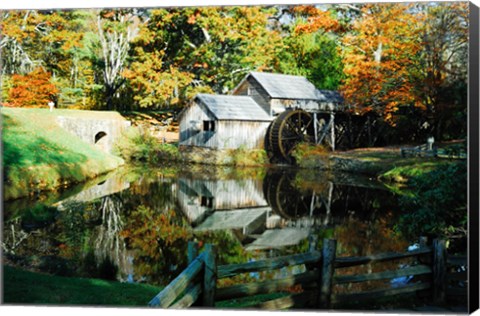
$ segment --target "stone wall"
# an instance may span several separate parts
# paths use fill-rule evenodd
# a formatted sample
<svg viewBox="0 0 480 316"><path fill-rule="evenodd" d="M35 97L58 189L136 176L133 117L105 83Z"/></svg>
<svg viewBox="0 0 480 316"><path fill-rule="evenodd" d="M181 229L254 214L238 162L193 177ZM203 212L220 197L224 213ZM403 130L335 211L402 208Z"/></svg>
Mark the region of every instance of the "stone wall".
<svg viewBox="0 0 480 316"><path fill-rule="evenodd" d="M129 121L117 118L113 119L104 119L106 118L99 119L78 117L58 116L57 119L57 123L64 129L74 134L86 142L96 146L103 151L110 153L112 152L114 142L120 137L123 131L131 125Z"/></svg>

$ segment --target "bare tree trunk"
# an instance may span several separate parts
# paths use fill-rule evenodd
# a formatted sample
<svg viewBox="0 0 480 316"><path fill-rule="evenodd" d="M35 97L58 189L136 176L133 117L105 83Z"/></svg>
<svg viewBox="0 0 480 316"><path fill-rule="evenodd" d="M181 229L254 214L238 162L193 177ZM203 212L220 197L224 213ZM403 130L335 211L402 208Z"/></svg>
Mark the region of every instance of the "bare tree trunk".
<svg viewBox="0 0 480 316"><path fill-rule="evenodd" d="M125 67L130 47L130 41L135 37L139 25L131 24L131 16L122 16L118 22L123 28L110 27L107 31L105 28L105 23L99 15L97 18L97 29L101 47L101 52L104 63L103 73L105 88L106 106L108 110L113 110L114 106L113 99L116 93L123 85L126 79L122 77L122 72Z"/></svg>

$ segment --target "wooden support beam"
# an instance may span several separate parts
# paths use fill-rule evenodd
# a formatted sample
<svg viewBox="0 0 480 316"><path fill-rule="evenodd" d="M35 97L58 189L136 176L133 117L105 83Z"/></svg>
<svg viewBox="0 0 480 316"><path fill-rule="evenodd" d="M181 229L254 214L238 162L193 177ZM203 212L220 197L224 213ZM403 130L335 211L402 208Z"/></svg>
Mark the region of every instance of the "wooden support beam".
<svg viewBox="0 0 480 316"><path fill-rule="evenodd" d="M198 250L199 246L198 243L191 241L189 241L188 243L187 260L189 265L198 255Z"/></svg>
<svg viewBox="0 0 480 316"><path fill-rule="evenodd" d="M430 254L432 251L429 247L403 253L384 253L373 255L366 256L362 257L348 257L336 258L335 263L336 268L350 267L365 264L371 262L378 262L394 260L417 256L425 254Z"/></svg>
<svg viewBox="0 0 480 316"><path fill-rule="evenodd" d="M263 294L279 292L291 286L298 285L307 286L311 284L316 284L319 272L317 271L308 271L304 273L276 280L267 281L252 283L240 284L218 289L216 295L216 299L217 301L234 299L242 297L258 295L259 294Z"/></svg>
<svg viewBox="0 0 480 316"><path fill-rule="evenodd" d="M433 295L433 299L435 303L442 303L445 301L446 285L446 249L445 240L441 240L435 239L433 243Z"/></svg>
<svg viewBox="0 0 480 316"><path fill-rule="evenodd" d="M321 257L320 252L314 252L306 253L287 256L279 257L258 261L239 264L235 264L220 266L218 268L218 279L234 276L243 273L266 271L283 268L283 267L303 264L314 263L319 262Z"/></svg>
<svg viewBox="0 0 480 316"><path fill-rule="evenodd" d="M390 279L406 276L410 276L428 274L432 274L432 268L428 266L424 265L416 265L418 266L409 267L393 271L389 271L357 275L352 275L338 276L334 277L335 284L341 284L362 282L375 280Z"/></svg>
<svg viewBox="0 0 480 316"><path fill-rule="evenodd" d="M325 308L329 309L331 306L331 302L333 279L334 267L336 252L336 240L328 239L324 239L323 243L322 256L321 274L319 300L319 308Z"/></svg>
<svg viewBox="0 0 480 316"><path fill-rule="evenodd" d="M356 301L367 300L373 300L378 299L384 297L393 296L402 294L411 293L431 288L431 284L429 283L424 282L420 283L410 284L396 288L392 288L375 290L364 292L353 293L337 295L333 296L333 303L351 303Z"/></svg>
<svg viewBox="0 0 480 316"><path fill-rule="evenodd" d="M215 307L215 294L217 279L217 269L215 251L213 245L206 243L204 253L205 251L205 269L203 287L203 300L202 305L206 307Z"/></svg>
<svg viewBox="0 0 480 316"><path fill-rule="evenodd" d="M201 285L199 284L195 284L187 288L187 289L183 297L170 307L170 308L175 309L179 309L191 307L198 299L199 298L202 291L201 289Z"/></svg>
<svg viewBox="0 0 480 316"><path fill-rule="evenodd" d="M197 276L202 269L204 265L204 254L202 253L179 275L166 287L149 302L149 306L156 307L166 308L170 306L185 290L191 283L193 279Z"/></svg>
<svg viewBox="0 0 480 316"><path fill-rule="evenodd" d="M182 300L175 304L176 306L172 306L172 308L181 308L184 306L181 304L191 304L187 307L194 306L201 306L201 299L200 295L202 287L200 283L203 279L203 275L200 275L196 277L196 279L191 281L199 284L195 284L200 288L197 292L197 288L187 289L187 292ZM192 263L198 255L199 248L199 244L193 241L189 241L188 245L187 254L187 260L188 264ZM190 302L193 298L194 302Z"/></svg>

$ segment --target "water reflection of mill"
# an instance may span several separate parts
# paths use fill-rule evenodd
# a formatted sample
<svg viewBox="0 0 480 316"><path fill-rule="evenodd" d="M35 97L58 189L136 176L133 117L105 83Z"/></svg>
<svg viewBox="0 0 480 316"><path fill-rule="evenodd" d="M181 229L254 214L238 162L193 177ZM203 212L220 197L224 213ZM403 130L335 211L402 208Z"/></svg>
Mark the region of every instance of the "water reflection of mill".
<svg viewBox="0 0 480 316"><path fill-rule="evenodd" d="M365 196L372 188L379 189L378 185L367 181L352 186L349 178L344 178L340 175L333 177L317 178L310 182L302 178L298 173L290 171L286 172L270 171L263 180L254 179L232 180L210 180L186 178L178 178L178 201L182 210L196 231L222 230L229 229L233 231L247 250L269 249L295 245L304 240L310 235L313 229L334 225L356 212L371 215L371 206L372 200Z"/></svg>

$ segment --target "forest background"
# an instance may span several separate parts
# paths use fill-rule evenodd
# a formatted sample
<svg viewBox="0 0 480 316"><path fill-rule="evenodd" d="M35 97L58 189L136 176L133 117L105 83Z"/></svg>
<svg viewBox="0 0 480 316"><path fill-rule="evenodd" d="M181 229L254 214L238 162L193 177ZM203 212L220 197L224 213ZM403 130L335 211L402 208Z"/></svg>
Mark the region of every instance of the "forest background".
<svg viewBox="0 0 480 316"><path fill-rule="evenodd" d="M467 137L468 2L416 2L410 3L370 3L293 6L284 5L248 6L46 10L3 10L1 24L1 98L3 106L24 107L46 107L51 100L60 108L128 111L137 110L182 109L198 93L228 94L249 71L263 71L305 76L319 89L340 90L352 112L373 112L397 131L391 140L416 141L433 134L437 140Z"/></svg>

